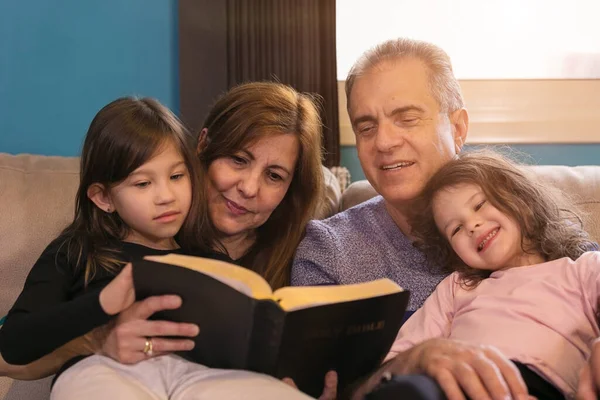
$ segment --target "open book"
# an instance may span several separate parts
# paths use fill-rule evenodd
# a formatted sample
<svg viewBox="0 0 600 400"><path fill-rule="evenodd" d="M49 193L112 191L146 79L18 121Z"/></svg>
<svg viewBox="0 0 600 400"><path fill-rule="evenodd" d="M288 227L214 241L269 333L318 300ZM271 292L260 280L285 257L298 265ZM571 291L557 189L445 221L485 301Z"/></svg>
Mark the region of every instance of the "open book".
<svg viewBox="0 0 600 400"><path fill-rule="evenodd" d="M180 355L187 359L214 368L246 369L269 374L278 378L291 377L301 390L317 398L322 392L325 373L330 370L337 370L339 377L339 390L377 368L389 350L397 334L408 302L409 294L389 279L384 279L353 285L280 288L274 292L263 278L251 270L221 261L190 256L171 254L164 256L151 256L133 263L133 276L137 300L153 295L178 294L183 298L183 304L179 309L159 312L152 318L195 323L200 327L200 333L195 339L195 348Z"/></svg>

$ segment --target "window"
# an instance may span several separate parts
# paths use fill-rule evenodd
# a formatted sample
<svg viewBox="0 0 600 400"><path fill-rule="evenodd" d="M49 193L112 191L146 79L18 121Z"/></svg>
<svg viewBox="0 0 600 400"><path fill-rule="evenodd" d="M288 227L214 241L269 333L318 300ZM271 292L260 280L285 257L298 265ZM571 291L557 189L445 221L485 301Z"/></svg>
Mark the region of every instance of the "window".
<svg viewBox="0 0 600 400"><path fill-rule="evenodd" d="M555 0L509 0L497 1L465 0L424 0L414 1L392 0L338 0L337 5L337 36L338 80L343 82L353 62L368 48L390 38L405 36L432 42L442 47L451 57L456 75L461 84L471 119L469 143L564 143L600 141L600 64L600 26L595 21L600 13L600 3L596 0L571 0L567 3ZM342 144L353 144L354 139L345 110L345 95L340 84L340 119L342 134Z"/></svg>

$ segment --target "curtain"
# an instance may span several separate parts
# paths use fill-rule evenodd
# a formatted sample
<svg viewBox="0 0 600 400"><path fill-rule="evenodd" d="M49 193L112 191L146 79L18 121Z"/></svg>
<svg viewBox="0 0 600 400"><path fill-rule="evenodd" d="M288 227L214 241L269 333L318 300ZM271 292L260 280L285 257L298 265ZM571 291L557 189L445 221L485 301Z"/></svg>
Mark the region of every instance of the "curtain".
<svg viewBox="0 0 600 400"><path fill-rule="evenodd" d="M226 12L227 24L227 81L228 87L244 82L262 80L273 80L288 84L300 91L318 94L321 99L321 116L324 126L323 132L324 164L329 167L339 165L340 157L338 100L336 68L336 51L335 0L227 0Z"/></svg>
<svg viewBox="0 0 600 400"><path fill-rule="evenodd" d="M198 134L207 115L216 98L228 89L227 76L227 5L225 1L217 0L178 0L178 30L177 34L179 55L179 116L191 132Z"/></svg>

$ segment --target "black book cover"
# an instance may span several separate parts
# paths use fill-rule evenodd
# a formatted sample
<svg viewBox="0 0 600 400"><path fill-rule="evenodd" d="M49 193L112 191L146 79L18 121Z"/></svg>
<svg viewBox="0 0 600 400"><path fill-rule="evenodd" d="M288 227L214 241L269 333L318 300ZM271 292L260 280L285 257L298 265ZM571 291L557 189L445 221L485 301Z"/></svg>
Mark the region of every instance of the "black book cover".
<svg viewBox="0 0 600 400"><path fill-rule="evenodd" d="M320 305L289 311L284 311L274 299L257 300L216 279L197 271L158 262L145 260L134 263L133 274L137 300L155 295L179 294L184 302L179 309L159 312L152 318L195 323L200 327L200 333L195 339L195 349L179 355L189 360L214 368L244 369L265 373L279 378L290 377L302 391L317 398L322 392L326 371L337 370L339 378L338 394L342 392L347 385L375 370L388 352L398 332L408 302L409 292L405 291L365 299Z"/></svg>

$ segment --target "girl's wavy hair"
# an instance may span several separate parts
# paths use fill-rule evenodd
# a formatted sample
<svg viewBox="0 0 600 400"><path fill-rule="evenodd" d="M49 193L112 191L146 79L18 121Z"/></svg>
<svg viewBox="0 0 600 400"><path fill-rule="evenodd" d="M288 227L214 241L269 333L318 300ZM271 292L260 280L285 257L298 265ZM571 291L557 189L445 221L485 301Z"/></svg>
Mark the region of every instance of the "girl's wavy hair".
<svg viewBox="0 0 600 400"><path fill-rule="evenodd" d="M87 191L90 186L97 183L108 189L117 185L127 178L131 173L149 160L168 143L172 143L183 158L190 175L192 190L192 200L189 213L177 236L178 244L183 248L192 248L200 229L198 223L202 205L199 200L200 187L198 179L199 164L195 152L195 140L171 111L154 99L126 97L116 100L103 107L96 115L89 126L82 149L80 164L80 180L76 199L74 220L60 235L57 240L61 248L66 248L66 253L71 265L84 266L85 280L86 284L92 279L97 270L101 268L113 273L118 272L123 265L119 250L121 241L128 235L129 228L116 212L108 213L100 209L88 198Z"/></svg>
<svg viewBox="0 0 600 400"><path fill-rule="evenodd" d="M322 149L321 135L322 127L316 98L308 94L300 93L288 85L272 82L252 82L235 86L218 99L211 109L203 125L206 130L206 145L199 153L202 178L207 179L209 165L217 159L231 156L253 144L258 140L276 134L295 135L299 140L299 154L293 178L286 195L265 223L257 229L257 241L241 260L245 266L261 274L274 289L290 284L291 266L295 251L303 236L308 222L314 215L323 195ZM213 224L208 221L203 226L202 238L212 238L212 243L200 243L205 247L210 246L226 254L225 249L217 239L219 235Z"/></svg>
<svg viewBox="0 0 600 400"><path fill-rule="evenodd" d="M443 166L428 182L413 204L409 217L412 234L416 237L415 246L421 250L426 257L428 265L442 268L447 272L458 271L463 287L474 287L482 280L490 276L490 271L477 270L466 265L453 250L445 236L438 229L434 221L432 204L437 193L443 189L463 184L471 184L479 186L485 195L488 202L515 221L521 229L521 247L525 252L541 254L546 261L567 257L576 259L586 251L595 246L583 229L583 224L572 201L563 193L556 188L545 185L512 160L490 150L478 150L460 154Z"/></svg>

